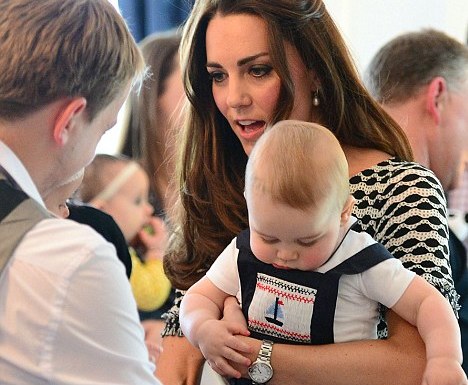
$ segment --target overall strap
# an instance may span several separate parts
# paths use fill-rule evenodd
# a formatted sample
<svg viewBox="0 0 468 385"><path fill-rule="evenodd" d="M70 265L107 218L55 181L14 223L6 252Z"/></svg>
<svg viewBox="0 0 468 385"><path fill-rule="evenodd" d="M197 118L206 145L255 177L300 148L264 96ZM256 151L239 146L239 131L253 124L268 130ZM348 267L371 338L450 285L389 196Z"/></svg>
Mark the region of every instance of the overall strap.
<svg viewBox="0 0 468 385"><path fill-rule="evenodd" d="M25 234L39 222L44 219L51 216L46 210L24 192L13 187L2 173L0 173L0 267L0 275L8 262L15 249Z"/></svg>
<svg viewBox="0 0 468 385"><path fill-rule="evenodd" d="M338 295L339 281L342 275L350 275L359 274L384 261L394 256L382 245L378 242L366 247L334 268L325 273L325 276L315 303L312 321L312 330L318 330L322 329L323 333L315 336L319 339L315 342L318 344L330 343L330 338L333 338L333 330L328 327L333 324L335 314L329 310L331 305L335 309Z"/></svg>
<svg viewBox="0 0 468 385"><path fill-rule="evenodd" d="M337 273L341 275L348 275L359 274L384 261L395 257L380 243L374 243L364 248L351 257L341 263L325 274L333 274Z"/></svg>

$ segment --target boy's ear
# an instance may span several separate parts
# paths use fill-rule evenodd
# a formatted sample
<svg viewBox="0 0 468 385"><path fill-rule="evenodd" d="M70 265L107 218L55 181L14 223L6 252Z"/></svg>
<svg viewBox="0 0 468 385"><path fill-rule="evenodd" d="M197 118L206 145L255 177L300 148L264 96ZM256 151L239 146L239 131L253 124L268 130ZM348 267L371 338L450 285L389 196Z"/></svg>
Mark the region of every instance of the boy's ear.
<svg viewBox="0 0 468 385"><path fill-rule="evenodd" d="M355 204L355 198L351 195L349 195L341 214L341 218L340 225L342 226L346 224L348 222L350 217L352 213L352 210Z"/></svg>
<svg viewBox="0 0 468 385"><path fill-rule="evenodd" d="M74 126L77 122L77 118L84 113L87 103L85 98L81 97L73 98L62 105L57 114L54 125L54 139L57 144L63 145L67 142L69 137L70 131Z"/></svg>

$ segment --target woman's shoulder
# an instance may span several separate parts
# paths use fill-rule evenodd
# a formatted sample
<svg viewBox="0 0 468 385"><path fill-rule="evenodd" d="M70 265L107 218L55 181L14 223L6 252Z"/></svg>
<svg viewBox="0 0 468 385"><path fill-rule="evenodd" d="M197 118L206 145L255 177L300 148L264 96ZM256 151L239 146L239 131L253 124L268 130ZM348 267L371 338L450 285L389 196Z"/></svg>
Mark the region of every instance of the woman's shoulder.
<svg viewBox="0 0 468 385"><path fill-rule="evenodd" d="M415 162L402 160L397 158L390 158L362 171L351 178L352 179L364 179L372 177L379 177L396 178L411 174L425 177L426 176L434 176L433 172L421 164Z"/></svg>
<svg viewBox="0 0 468 385"><path fill-rule="evenodd" d="M442 189L440 182L433 172L419 163L401 160L397 158L392 158L381 162L372 167L366 169L350 178L350 183L353 188L361 188L369 187L387 189L390 187L417 186L420 188L433 188L441 191Z"/></svg>

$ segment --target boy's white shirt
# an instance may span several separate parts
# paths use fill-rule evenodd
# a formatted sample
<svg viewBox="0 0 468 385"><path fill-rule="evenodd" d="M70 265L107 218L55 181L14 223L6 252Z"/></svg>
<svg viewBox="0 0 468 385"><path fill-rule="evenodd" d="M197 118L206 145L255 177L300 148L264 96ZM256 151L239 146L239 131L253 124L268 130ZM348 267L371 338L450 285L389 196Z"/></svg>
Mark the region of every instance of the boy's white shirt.
<svg viewBox="0 0 468 385"><path fill-rule="evenodd" d="M391 258L360 274L342 276L340 280L336 309L334 325L335 342L343 342L347 341L377 338L376 327L378 316L378 302L390 308L399 300L415 276L415 273L404 268L399 260L395 258ZM226 248L216 260L207 273L207 278L216 286L227 294L236 296L241 303L240 282L237 264L238 252L235 238ZM356 242L355 237L347 236L333 257L318 269L316 271L323 273L331 269L368 245L375 243L374 239L366 233L361 233L364 242ZM353 218L347 224L348 228L357 220Z"/></svg>

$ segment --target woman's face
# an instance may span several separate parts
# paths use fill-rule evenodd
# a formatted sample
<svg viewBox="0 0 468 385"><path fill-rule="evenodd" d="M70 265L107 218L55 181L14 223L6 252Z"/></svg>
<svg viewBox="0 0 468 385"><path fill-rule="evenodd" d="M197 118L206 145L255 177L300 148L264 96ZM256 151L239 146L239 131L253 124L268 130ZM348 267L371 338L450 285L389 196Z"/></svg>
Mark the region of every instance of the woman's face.
<svg viewBox="0 0 468 385"><path fill-rule="evenodd" d="M235 14L226 16L216 15L209 23L206 35L207 70L212 80L212 92L217 107L227 120L236 135L239 139L247 155L252 151L253 146L272 121L279 97L281 86L280 78L274 68L270 57L266 22L260 17L244 14ZM288 65L295 87L294 106L289 119L312 121L312 93L318 88L313 71L306 68L295 48L286 43L286 54Z"/></svg>

